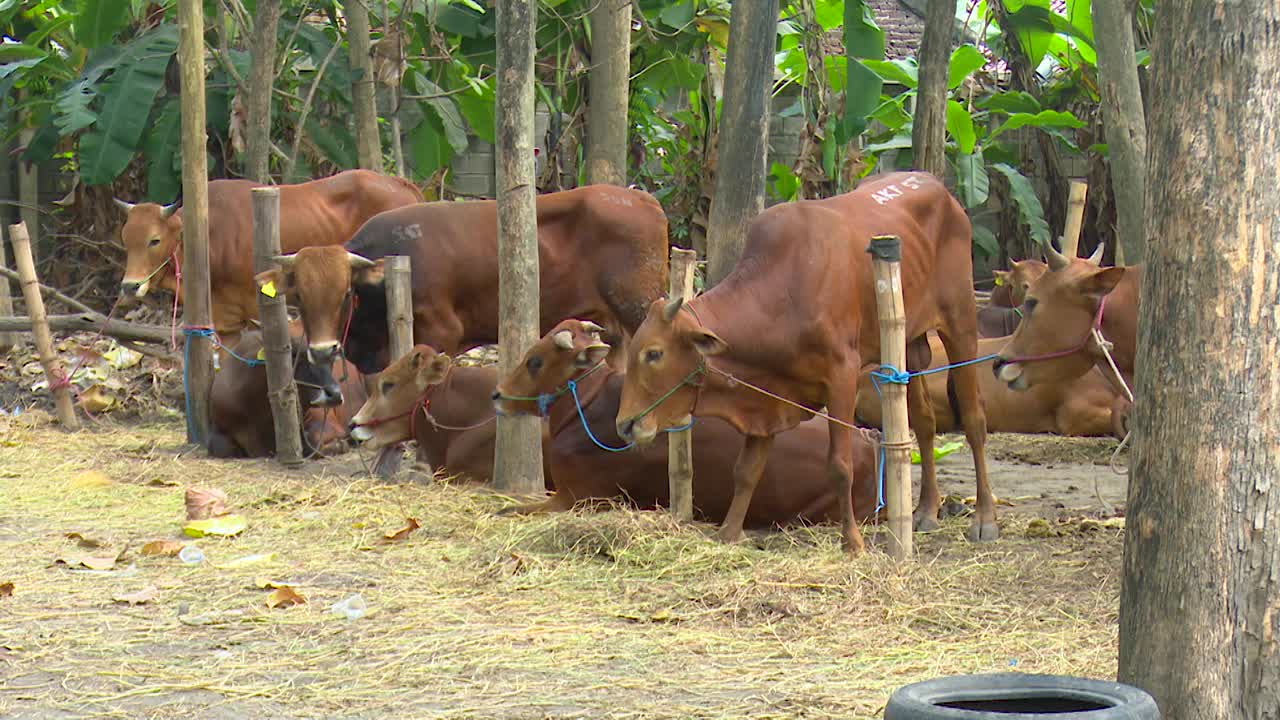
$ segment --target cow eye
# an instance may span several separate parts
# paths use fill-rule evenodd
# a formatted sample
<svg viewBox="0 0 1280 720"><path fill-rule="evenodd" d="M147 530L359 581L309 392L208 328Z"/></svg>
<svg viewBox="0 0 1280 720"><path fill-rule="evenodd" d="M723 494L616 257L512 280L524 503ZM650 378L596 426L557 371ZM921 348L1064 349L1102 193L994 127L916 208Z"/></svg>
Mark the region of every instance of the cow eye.
<svg viewBox="0 0 1280 720"><path fill-rule="evenodd" d="M149 243L149 247L158 247L161 243L161 239L157 237L152 239Z"/></svg>
<svg viewBox="0 0 1280 720"><path fill-rule="evenodd" d="M663 357L663 351L659 349L650 349L645 352L645 361L652 364L658 362Z"/></svg>
<svg viewBox="0 0 1280 720"><path fill-rule="evenodd" d="M388 393L395 387L395 383L391 381L384 381L381 385L381 391L384 395Z"/></svg>
<svg viewBox="0 0 1280 720"><path fill-rule="evenodd" d="M531 376L543 367L543 359L539 356L532 356L526 363L527 369Z"/></svg>

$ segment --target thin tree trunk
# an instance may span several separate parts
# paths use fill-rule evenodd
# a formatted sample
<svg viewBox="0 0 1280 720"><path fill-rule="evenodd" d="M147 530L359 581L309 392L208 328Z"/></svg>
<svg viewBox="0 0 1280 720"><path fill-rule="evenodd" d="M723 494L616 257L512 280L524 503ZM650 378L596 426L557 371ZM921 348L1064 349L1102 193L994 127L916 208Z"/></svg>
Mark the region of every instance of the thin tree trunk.
<svg viewBox="0 0 1280 720"><path fill-rule="evenodd" d="M497 80L496 97L497 194L499 249L499 374L507 374L539 337L539 263L537 239L534 154L534 27L536 20L536 0L497 0ZM498 416L494 479L497 489L521 494L543 492L540 419L534 416Z"/></svg>
<svg viewBox="0 0 1280 720"><path fill-rule="evenodd" d="M1144 255L1144 211L1146 168L1146 124L1141 89L1139 85L1133 31L1133 4L1128 0L1092 0L1102 110L1109 153L1109 164L1113 179L1112 188L1115 198L1119 241L1123 250L1123 257L1130 263L1141 263Z"/></svg>
<svg viewBox="0 0 1280 720"><path fill-rule="evenodd" d="M30 240L33 257L38 267L42 253L40 242L42 232L39 209L39 177L37 164L18 159L18 199L20 203L20 220L25 224ZM31 125L30 111L24 111L20 120L23 128L19 133L19 146L25 148L29 146L35 134L35 129ZM19 101L26 99L29 91L25 88L18 90Z"/></svg>
<svg viewBox="0 0 1280 720"><path fill-rule="evenodd" d="M1280 385L1276 338L1280 336L1280 223L1280 50L1280 5L1259 0L1223 4L1191 0L1161 0L1155 36L1150 166L1152 182L1147 200L1145 281L1139 319L1136 413L1120 615L1119 679L1146 689L1157 699L1165 720L1280 718Z"/></svg>
<svg viewBox="0 0 1280 720"><path fill-rule="evenodd" d="M272 123L272 85L275 74L275 54L278 24L281 12L281 0L258 0L255 12L255 22L251 40L251 66L246 100L247 122L245 177L257 183L270 183L270 139Z"/></svg>
<svg viewBox="0 0 1280 720"><path fill-rule="evenodd" d="M627 126L629 91L631 7L630 0L598 0L589 16L592 33L591 44L591 67L588 80L589 94L586 141L586 175L587 183L626 185Z"/></svg>
<svg viewBox="0 0 1280 720"><path fill-rule="evenodd" d="M375 80L372 70L370 38L369 9L363 0L351 0L343 4L347 22L347 36L352 74L352 101L354 109L358 162L360 167L381 172L383 168L376 110L375 91Z"/></svg>
<svg viewBox="0 0 1280 720"><path fill-rule="evenodd" d="M707 287L713 286L728 274L742 254L748 224L764 207L764 193L767 168L768 98L773 76L779 0L755 0L732 4L723 101L720 120L717 176L708 230Z"/></svg>
<svg viewBox="0 0 1280 720"><path fill-rule="evenodd" d="M919 54L919 79L913 125L912 142L915 167L942 178L946 170L945 148L946 106L949 62L954 24L955 4L952 0L929 0L924 31Z"/></svg>

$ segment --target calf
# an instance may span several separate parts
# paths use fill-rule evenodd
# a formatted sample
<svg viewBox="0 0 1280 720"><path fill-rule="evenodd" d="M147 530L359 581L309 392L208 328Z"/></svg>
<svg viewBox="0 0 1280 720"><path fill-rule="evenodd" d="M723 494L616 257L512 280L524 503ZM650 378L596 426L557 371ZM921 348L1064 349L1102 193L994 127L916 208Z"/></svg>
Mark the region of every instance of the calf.
<svg viewBox="0 0 1280 720"><path fill-rule="evenodd" d="M607 452L596 441L615 448L624 445L614 426L624 377L602 362L610 348L599 339L600 326L574 319L563 321L538 341L504 379L493 396L496 410L504 414L547 414L552 435L549 457L556 492L544 502L512 509L522 513L566 510L580 502L601 498L623 498L643 509L669 505L668 452L665 440L624 452ZM839 520L839 495L823 475L829 438L823 422L813 420L780 434L770 450L760 484L744 517L744 526L757 527ZM696 515L708 521L721 522L729 510L734 462L743 445L743 438L727 421L706 417L693 425L693 499ZM859 520L875 515L877 493L874 445L860 434L854 440L850 461L855 478L854 513Z"/></svg>

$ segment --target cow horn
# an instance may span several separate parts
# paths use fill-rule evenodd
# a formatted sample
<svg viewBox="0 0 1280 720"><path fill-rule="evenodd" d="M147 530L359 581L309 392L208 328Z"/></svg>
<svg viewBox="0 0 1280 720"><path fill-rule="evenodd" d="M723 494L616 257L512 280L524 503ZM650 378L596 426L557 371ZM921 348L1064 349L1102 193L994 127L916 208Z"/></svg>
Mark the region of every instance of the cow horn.
<svg viewBox="0 0 1280 720"><path fill-rule="evenodd" d="M1070 259L1053 247L1053 243L1046 243L1044 247L1046 255L1047 263L1051 271L1058 271L1068 267L1070 263Z"/></svg>
<svg viewBox="0 0 1280 720"><path fill-rule="evenodd" d="M1099 242L1095 250L1088 259L1088 262L1096 266L1100 266L1105 250L1105 243Z"/></svg>
<svg viewBox="0 0 1280 720"><path fill-rule="evenodd" d="M595 333L605 333L607 329L594 322L587 320L585 320L580 323L583 330Z"/></svg>
<svg viewBox="0 0 1280 720"><path fill-rule="evenodd" d="M665 321L669 323L673 321L683 305L684 301L684 297L678 297L666 304L663 311L663 317Z"/></svg>
<svg viewBox="0 0 1280 720"><path fill-rule="evenodd" d="M347 257L352 269L355 270L367 269L373 267L376 263L369 259L354 253L347 251Z"/></svg>
<svg viewBox="0 0 1280 720"><path fill-rule="evenodd" d="M572 332L568 330L562 330L552 334L552 340L555 346L559 349L569 351L574 349L573 338Z"/></svg>
<svg viewBox="0 0 1280 720"><path fill-rule="evenodd" d="M272 256L272 260L276 262L286 269L292 268L296 261L296 253L292 254Z"/></svg>
<svg viewBox="0 0 1280 720"><path fill-rule="evenodd" d="M116 206L126 213L130 212L136 204L124 201L118 198L112 198Z"/></svg>
<svg viewBox="0 0 1280 720"><path fill-rule="evenodd" d="M179 208L179 202L175 201L176 202L161 207L161 218L166 219L173 215L175 211Z"/></svg>

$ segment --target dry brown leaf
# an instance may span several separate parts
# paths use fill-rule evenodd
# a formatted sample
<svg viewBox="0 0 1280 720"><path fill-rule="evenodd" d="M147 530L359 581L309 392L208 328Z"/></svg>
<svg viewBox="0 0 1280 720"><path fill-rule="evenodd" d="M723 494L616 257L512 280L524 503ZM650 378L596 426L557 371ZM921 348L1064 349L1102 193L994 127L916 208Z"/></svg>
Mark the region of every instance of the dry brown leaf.
<svg viewBox="0 0 1280 720"><path fill-rule="evenodd" d="M71 487L79 489L103 487L111 485L112 481L107 475L97 470L88 470L78 473L70 479Z"/></svg>
<svg viewBox="0 0 1280 720"><path fill-rule="evenodd" d="M12 596L14 591L14 582L6 582L1 584L0 585L0 598Z"/></svg>
<svg viewBox="0 0 1280 720"><path fill-rule="evenodd" d="M103 541L87 537L78 532L70 532L65 534L65 537L72 540L75 540L80 547L91 548L101 547L106 544Z"/></svg>
<svg viewBox="0 0 1280 720"><path fill-rule="evenodd" d="M54 564L64 564L73 568L79 566L94 570L108 570L113 568L120 556L119 554L92 556L94 555L73 553L55 557Z"/></svg>
<svg viewBox="0 0 1280 720"><path fill-rule="evenodd" d="M287 586L283 586L276 589L270 594L266 602L268 608L287 607L303 604L307 602L306 598L292 588Z"/></svg>
<svg viewBox="0 0 1280 720"><path fill-rule="evenodd" d="M132 605L143 604L155 599L159 596L159 591L156 586L152 585L133 593L112 595L113 601L119 603L126 603Z"/></svg>
<svg viewBox="0 0 1280 720"><path fill-rule="evenodd" d="M397 542L404 539L413 531L419 528L420 525L416 518L406 518L406 526L393 532L386 533L379 542L385 543Z"/></svg>
<svg viewBox="0 0 1280 720"><path fill-rule="evenodd" d="M188 520L202 520L226 514L228 513L227 505L228 499L224 492L215 488L187 488L185 495L186 512Z"/></svg>
<svg viewBox="0 0 1280 720"><path fill-rule="evenodd" d="M95 384L82 391L79 396L79 406L89 414L103 413L116 405L117 400L107 392L101 384Z"/></svg>
<svg viewBox="0 0 1280 720"><path fill-rule="evenodd" d="M173 557L178 555L185 546L183 542L172 540L156 540L144 544L140 550L141 554L147 556L158 556Z"/></svg>

